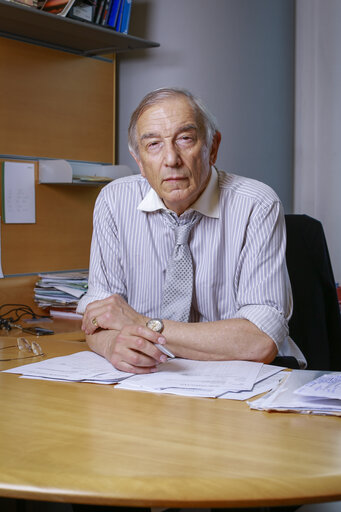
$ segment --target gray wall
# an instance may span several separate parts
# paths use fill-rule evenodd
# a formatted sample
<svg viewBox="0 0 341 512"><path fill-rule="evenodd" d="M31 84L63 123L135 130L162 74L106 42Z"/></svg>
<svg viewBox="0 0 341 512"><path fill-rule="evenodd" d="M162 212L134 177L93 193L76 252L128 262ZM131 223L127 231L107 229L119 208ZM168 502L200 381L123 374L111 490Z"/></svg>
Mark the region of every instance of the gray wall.
<svg viewBox="0 0 341 512"><path fill-rule="evenodd" d="M159 42L161 47L118 56L118 86L117 163L128 165L137 173L137 167L127 150L127 128L130 115L144 94L157 87L168 86L186 87L202 98L216 117L222 134L222 143L217 163L219 168L261 180L272 186L279 195L287 212L292 210L293 118L294 96L294 0L133 0L130 34Z"/></svg>

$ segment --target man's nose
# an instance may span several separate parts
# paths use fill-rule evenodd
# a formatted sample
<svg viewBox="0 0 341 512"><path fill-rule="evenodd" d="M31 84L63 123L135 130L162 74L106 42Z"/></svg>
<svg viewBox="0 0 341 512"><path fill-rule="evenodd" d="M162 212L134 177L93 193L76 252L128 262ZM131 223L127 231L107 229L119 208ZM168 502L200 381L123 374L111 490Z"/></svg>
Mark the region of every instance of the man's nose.
<svg viewBox="0 0 341 512"><path fill-rule="evenodd" d="M178 148L172 143L170 143L165 146L165 155L164 157L166 165L170 167L176 167L180 165L181 163L181 157Z"/></svg>

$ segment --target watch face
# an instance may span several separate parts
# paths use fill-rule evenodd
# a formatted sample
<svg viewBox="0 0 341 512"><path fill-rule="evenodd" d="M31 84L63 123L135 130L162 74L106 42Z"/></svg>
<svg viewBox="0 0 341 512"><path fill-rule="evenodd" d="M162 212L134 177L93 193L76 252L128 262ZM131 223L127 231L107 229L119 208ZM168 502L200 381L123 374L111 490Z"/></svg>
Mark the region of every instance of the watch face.
<svg viewBox="0 0 341 512"><path fill-rule="evenodd" d="M154 331L159 332L161 332L163 328L163 322L159 319L152 319L147 322L147 327Z"/></svg>

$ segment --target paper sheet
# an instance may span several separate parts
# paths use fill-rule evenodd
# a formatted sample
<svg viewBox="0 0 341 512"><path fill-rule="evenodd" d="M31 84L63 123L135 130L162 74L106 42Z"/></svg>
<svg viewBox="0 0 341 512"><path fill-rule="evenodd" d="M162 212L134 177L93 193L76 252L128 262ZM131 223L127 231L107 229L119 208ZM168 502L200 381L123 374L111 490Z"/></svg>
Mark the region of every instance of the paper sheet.
<svg viewBox="0 0 341 512"><path fill-rule="evenodd" d="M329 374L325 374L307 383L295 391L295 394L308 397L316 397L323 398L336 399L341 400L341 373L331 373ZM341 401L340 404L341 407Z"/></svg>
<svg viewBox="0 0 341 512"><path fill-rule="evenodd" d="M192 396L216 397L228 391L232 391L251 390L263 365L260 363L256 363L244 361L197 361L177 358L160 365L158 372L146 375L135 375L129 379L119 384L117 387L123 389L130 389L163 393L168 393Z"/></svg>
<svg viewBox="0 0 341 512"><path fill-rule="evenodd" d="M3 167L3 220L7 223L36 223L35 208L35 175L33 163L17 162L4 162Z"/></svg>
<svg viewBox="0 0 341 512"><path fill-rule="evenodd" d="M93 352L87 351L83 351L67 356L57 357L13 368L5 371L7 373L23 374L25 376L39 378L43 378L55 380L82 381L89 380L96 382L115 383L132 375L133 374L120 371L116 369L104 358Z"/></svg>
<svg viewBox="0 0 341 512"><path fill-rule="evenodd" d="M253 387L251 391L228 392L218 397L222 399L242 400L246 400L258 395L269 391L277 388L286 373L282 367L267 365L264 364L261 369L261 370Z"/></svg>

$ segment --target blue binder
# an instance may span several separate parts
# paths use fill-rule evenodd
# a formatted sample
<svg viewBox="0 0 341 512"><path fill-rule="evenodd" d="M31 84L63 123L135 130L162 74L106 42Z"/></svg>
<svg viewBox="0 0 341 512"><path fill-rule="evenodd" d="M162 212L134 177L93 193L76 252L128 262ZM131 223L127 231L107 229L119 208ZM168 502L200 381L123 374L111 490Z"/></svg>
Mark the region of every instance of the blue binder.
<svg viewBox="0 0 341 512"><path fill-rule="evenodd" d="M107 21L107 25L113 27L115 27L117 20L121 3L124 1L122 0L112 0L111 8L109 14Z"/></svg>

